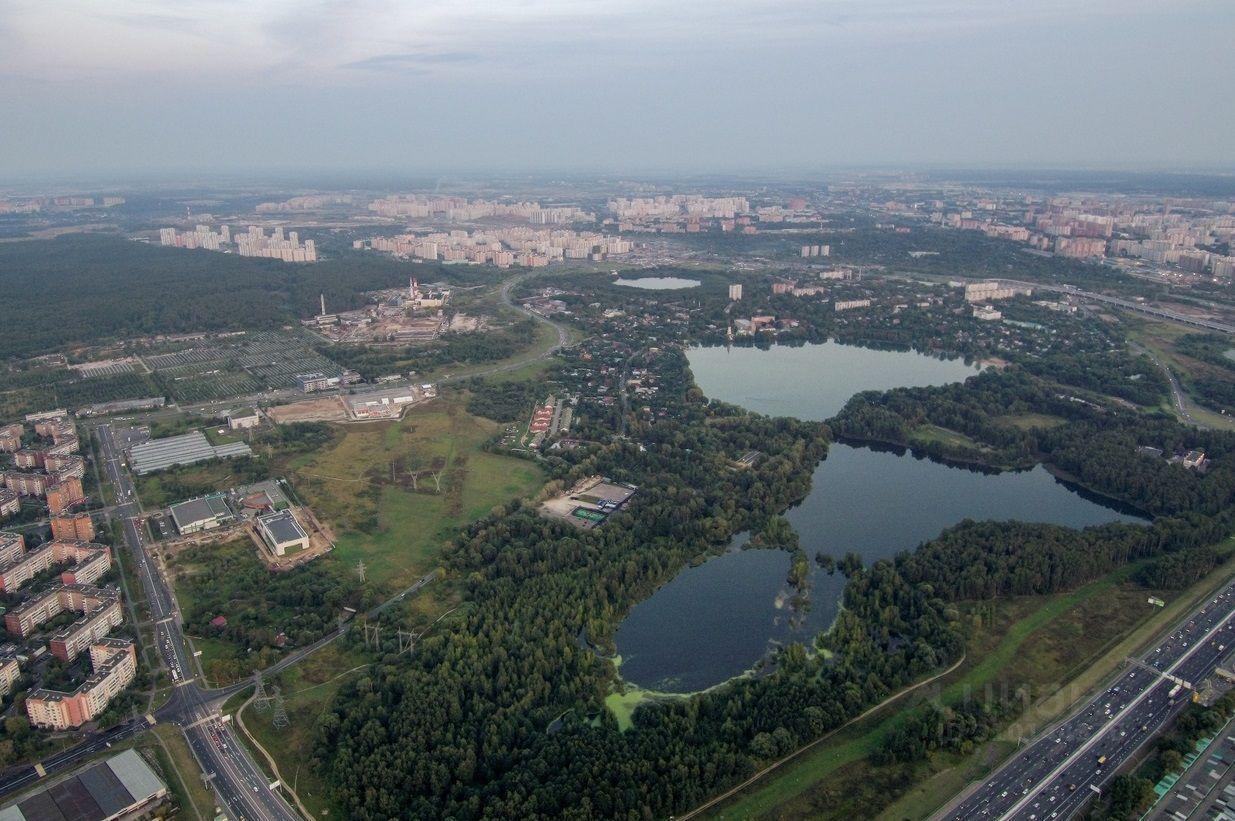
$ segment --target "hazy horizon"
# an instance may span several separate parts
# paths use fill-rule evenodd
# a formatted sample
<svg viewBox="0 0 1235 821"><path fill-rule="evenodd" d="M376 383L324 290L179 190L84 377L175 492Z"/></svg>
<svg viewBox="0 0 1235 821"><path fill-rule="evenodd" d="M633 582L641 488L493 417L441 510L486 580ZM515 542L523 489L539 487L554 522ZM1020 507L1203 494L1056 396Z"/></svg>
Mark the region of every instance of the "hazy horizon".
<svg viewBox="0 0 1235 821"><path fill-rule="evenodd" d="M428 2L409 9L387 0L290 2L217 0L49 4L22 0L0 0L0 178L227 172L363 174L386 169L405 174L500 173L744 173L911 168L1226 171L1235 166L1228 146L1235 127L1235 50L1229 48L1235 5L1214 0L1093 0L1080 8L1061 0L992 3L973 0L767 0L724 9L699 0Z"/></svg>

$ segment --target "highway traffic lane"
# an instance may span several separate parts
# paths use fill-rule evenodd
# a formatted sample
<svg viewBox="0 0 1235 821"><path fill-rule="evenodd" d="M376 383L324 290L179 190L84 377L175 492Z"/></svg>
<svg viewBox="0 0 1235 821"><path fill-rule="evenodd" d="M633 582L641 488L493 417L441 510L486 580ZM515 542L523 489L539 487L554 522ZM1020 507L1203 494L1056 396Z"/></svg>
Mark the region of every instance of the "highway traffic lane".
<svg viewBox="0 0 1235 821"><path fill-rule="evenodd" d="M964 818L980 815L992 818L996 807L1002 813L1033 791L1042 789L1047 776L1070 755L1075 746L1089 738L1102 736L1109 722L1094 723L1097 718L1106 719L1104 702L1112 698L1118 702L1116 712L1144 691L1160 685L1145 670L1134 668L1085 705L1072 713L1000 768L983 787L975 791L952 809L940 813L937 817ZM1174 630L1153 651L1146 654L1147 663L1158 668L1168 667L1187 656L1179 671L1198 681L1211 670L1225 653L1225 649L1214 649L1212 654L1199 652L1199 645L1210 641L1213 647L1235 644L1229 636L1222 641L1218 636L1229 633L1235 608L1235 581L1176 623ZM1220 623L1227 625L1223 633L1210 632ZM1122 688L1121 700L1112 693ZM1162 723L1170 716L1161 716Z"/></svg>
<svg viewBox="0 0 1235 821"><path fill-rule="evenodd" d="M214 714L214 708L206 702L192 677L187 644L177 618L174 600L164 580L151 566L152 562L145 550L138 527L140 509L133 500L124 504L124 532L129 551L133 556L154 618L160 622L156 631L159 653L170 670L179 672L178 697L188 713L182 716L189 725ZM184 730L200 766L209 766L214 776L211 783L227 808L237 817L251 818L294 819L299 818L286 802L269 788L245 750L233 738L227 749L213 748L208 738L203 740L201 731L191 726ZM117 492L128 498L133 499L131 477L120 467L110 426L100 426L99 437Z"/></svg>

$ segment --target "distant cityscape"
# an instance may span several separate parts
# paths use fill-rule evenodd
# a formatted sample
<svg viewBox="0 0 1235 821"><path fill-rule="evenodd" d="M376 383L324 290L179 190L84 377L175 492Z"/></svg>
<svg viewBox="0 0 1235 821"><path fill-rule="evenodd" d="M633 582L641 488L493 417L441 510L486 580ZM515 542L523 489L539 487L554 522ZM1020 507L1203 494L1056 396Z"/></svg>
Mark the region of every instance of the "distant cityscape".
<svg viewBox="0 0 1235 821"><path fill-rule="evenodd" d="M317 252L313 239L301 241L297 231L289 231L285 237L283 228L276 226L268 236L260 226L249 226L245 233L232 234L228 225L221 225L217 231L206 225L197 225L193 231L178 231L170 226L159 230L160 245L167 247L228 251L234 248L238 256L271 258L287 262L317 262Z"/></svg>

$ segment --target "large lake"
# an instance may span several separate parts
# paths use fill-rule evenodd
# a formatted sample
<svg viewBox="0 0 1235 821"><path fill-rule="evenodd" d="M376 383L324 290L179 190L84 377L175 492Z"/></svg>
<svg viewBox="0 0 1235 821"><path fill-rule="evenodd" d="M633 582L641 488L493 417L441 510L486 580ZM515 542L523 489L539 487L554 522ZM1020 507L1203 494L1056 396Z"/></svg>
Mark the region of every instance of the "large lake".
<svg viewBox="0 0 1235 821"><path fill-rule="evenodd" d="M774 347L768 351L750 347L716 347L694 348L687 352L689 363L697 383L706 396L741 406L763 414L821 421L837 414L852 395L867 390L886 390L897 387L924 387L959 382L977 373L980 368L957 359L943 359L915 352L880 350L829 342L796 347Z"/></svg>
<svg viewBox="0 0 1235 821"><path fill-rule="evenodd" d="M795 612L785 580L791 559L784 551L738 550L746 535L734 540L733 551L681 572L649 599L634 607L615 635L623 679L646 689L664 692L693 692L718 684L751 668L776 644L792 641L807 643L834 620L844 581L839 573L829 576L812 561L818 551L838 558L853 550L868 562L912 548L965 519L984 520L1016 519L1081 527L1116 521L1143 521L1135 512L1107 503L1056 479L1041 466L1022 472L994 474L941 464L894 449L875 449L834 443L814 473L810 495L787 513L811 562L810 608ZM852 393L874 387L891 387L889 374L872 374L848 361L827 375L802 353L826 351L827 361L836 363L842 353L862 362L893 361L905 369L905 359L881 360L884 352L846 346L816 346L807 348L736 349L714 359L713 349L690 352L692 368L707 393L761 412L821 419L832 416ZM973 368L914 354L921 371L900 370L905 384L938 384L974 373ZM789 383L792 371L811 373L830 384L790 387L795 399L774 410L765 389ZM724 382L705 383L699 374L723 362L731 363ZM701 353L709 364L699 366Z"/></svg>
<svg viewBox="0 0 1235 821"><path fill-rule="evenodd" d="M632 279L617 278L613 284L647 290L666 290L683 289L701 286L701 281L693 279L674 277L643 277Z"/></svg>

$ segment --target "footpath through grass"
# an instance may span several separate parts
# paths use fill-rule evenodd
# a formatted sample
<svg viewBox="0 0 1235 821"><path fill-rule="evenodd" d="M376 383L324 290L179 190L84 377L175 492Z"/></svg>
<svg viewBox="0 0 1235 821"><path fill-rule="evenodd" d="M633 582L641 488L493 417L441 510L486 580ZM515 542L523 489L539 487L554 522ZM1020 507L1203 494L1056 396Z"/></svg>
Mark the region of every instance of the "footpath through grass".
<svg viewBox="0 0 1235 821"><path fill-rule="evenodd" d="M317 818L341 817L327 799L326 786L315 773L310 763L313 738L318 720L344 682L349 678L364 674L364 668L371 661L364 654L348 651L333 644L312 655L300 664L283 672L267 685L268 690L276 685L281 689L290 723L286 728L275 728L272 721L273 710L257 711L253 703L244 709L244 725L258 742L275 760L279 773L309 811ZM265 770L269 770L265 757L257 750L252 750L254 758Z"/></svg>

